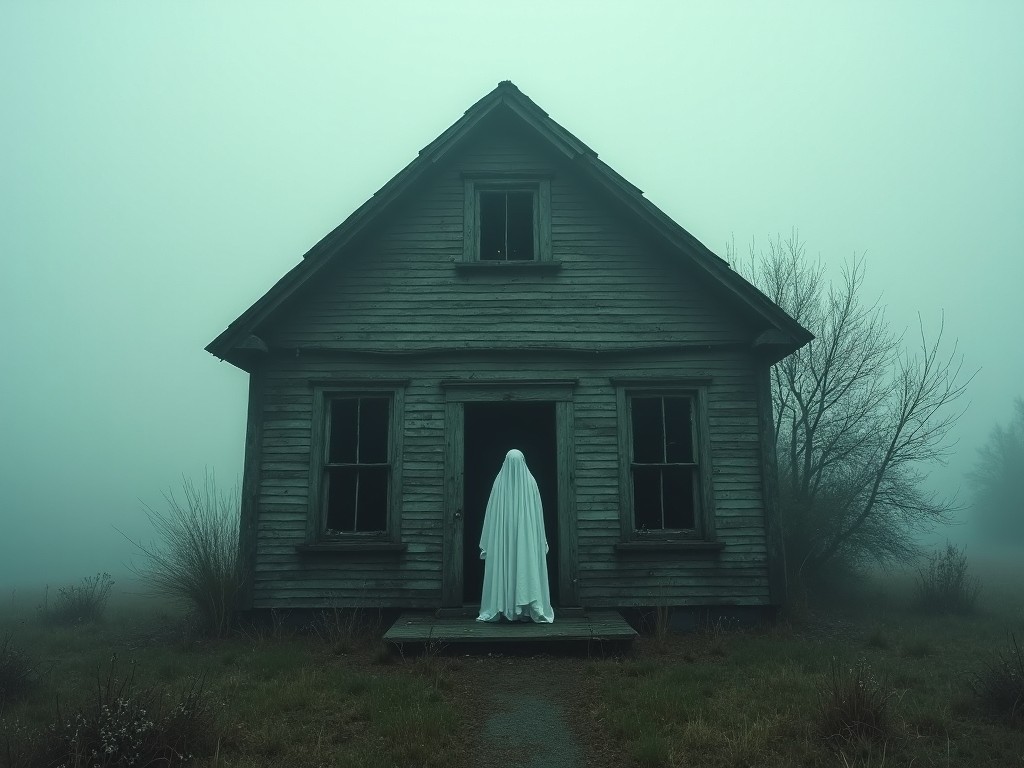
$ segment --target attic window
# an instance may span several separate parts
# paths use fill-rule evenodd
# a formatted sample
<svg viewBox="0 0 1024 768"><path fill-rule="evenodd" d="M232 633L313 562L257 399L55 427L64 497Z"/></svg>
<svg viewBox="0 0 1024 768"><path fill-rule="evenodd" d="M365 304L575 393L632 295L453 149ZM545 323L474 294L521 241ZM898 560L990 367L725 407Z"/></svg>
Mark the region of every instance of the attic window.
<svg viewBox="0 0 1024 768"><path fill-rule="evenodd" d="M522 269L554 267L551 262L550 182L548 178L517 173L505 175L479 177L475 174L465 174L464 241L463 263L469 269L487 271L492 269L503 271L502 267L515 269L517 264Z"/></svg>
<svg viewBox="0 0 1024 768"><path fill-rule="evenodd" d="M493 191L480 193L480 244L479 257L481 261L522 261L535 259L535 237L534 220L535 194L529 191Z"/></svg>

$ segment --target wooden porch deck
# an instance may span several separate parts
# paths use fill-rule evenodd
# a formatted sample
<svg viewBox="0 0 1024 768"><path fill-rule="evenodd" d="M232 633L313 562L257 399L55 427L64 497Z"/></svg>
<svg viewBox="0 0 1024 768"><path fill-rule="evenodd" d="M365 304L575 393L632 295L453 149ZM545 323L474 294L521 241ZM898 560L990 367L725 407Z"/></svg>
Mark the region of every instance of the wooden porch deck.
<svg viewBox="0 0 1024 768"><path fill-rule="evenodd" d="M632 641L638 635L617 611L591 611L584 615L560 617L556 609L555 621L549 625L530 622L478 622L472 617L439 617L433 614L409 612L401 614L384 636L385 641L396 645L404 643L524 643L558 641L604 641L624 643Z"/></svg>

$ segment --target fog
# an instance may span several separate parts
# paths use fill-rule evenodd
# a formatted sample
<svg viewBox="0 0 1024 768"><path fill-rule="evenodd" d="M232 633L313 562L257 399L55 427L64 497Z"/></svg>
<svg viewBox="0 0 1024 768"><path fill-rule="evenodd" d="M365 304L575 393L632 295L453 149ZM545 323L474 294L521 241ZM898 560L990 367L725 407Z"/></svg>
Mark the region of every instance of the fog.
<svg viewBox="0 0 1024 768"><path fill-rule="evenodd" d="M1011 418L1013 397L1024 394L1024 301L1024 46L1024 3L967 4L515 3L502 10L483 3L59 4L21 2L0 5L0 325L4 330L0 382L0 587L72 580L104 569L121 578L132 551L122 536L149 537L142 503L159 505L162 490L210 468L226 486L241 476L247 376L202 348L340 222L500 80L509 79L714 252L798 228L809 249L832 265L866 251L869 297L881 296L895 328L936 330L942 317L975 376L950 463L931 477L938 490L955 493L994 423ZM966 541L967 526L936 534Z"/></svg>

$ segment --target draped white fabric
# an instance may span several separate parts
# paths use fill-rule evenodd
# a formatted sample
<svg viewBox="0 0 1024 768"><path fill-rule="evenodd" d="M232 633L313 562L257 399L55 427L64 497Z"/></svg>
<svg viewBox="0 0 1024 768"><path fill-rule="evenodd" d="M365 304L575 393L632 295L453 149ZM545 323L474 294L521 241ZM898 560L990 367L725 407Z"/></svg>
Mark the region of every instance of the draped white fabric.
<svg viewBox="0 0 1024 768"><path fill-rule="evenodd" d="M548 547L545 534L542 504L537 484L529 470L521 451L514 449L509 451L492 487L486 510L479 554L485 562L485 568L479 621L498 621L502 615L509 620L527 620L550 623L554 617L550 599L546 558Z"/></svg>

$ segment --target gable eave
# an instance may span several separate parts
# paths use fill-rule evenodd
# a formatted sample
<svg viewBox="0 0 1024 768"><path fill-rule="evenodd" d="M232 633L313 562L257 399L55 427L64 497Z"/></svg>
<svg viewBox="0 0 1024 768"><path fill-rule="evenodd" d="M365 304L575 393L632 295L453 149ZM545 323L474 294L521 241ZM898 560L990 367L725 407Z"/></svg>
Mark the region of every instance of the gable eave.
<svg viewBox="0 0 1024 768"><path fill-rule="evenodd" d="M674 250L770 325L790 337L792 346L785 354L789 354L812 340L814 336L754 285L731 268L730 264L713 252L643 195L643 193L595 155L587 155L582 158L585 172L633 212L644 224L672 246Z"/></svg>
<svg viewBox="0 0 1024 768"><path fill-rule="evenodd" d="M205 348L209 353L244 368L232 351L296 292L330 262L332 257L374 222L411 186L440 160L484 119L498 109L505 107L547 140L551 145L636 214L641 221L673 246L675 250L771 325L789 336L793 341L786 355L810 341L813 336L759 290L731 269L729 265L647 199L642 192L600 159L597 153L560 125L509 81L502 81L496 88L476 102L452 125L420 151L414 159L339 225L308 250L300 261Z"/></svg>

